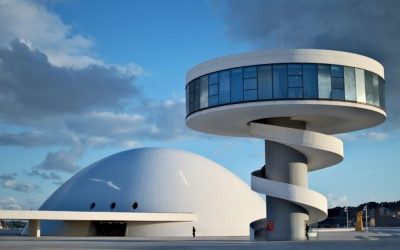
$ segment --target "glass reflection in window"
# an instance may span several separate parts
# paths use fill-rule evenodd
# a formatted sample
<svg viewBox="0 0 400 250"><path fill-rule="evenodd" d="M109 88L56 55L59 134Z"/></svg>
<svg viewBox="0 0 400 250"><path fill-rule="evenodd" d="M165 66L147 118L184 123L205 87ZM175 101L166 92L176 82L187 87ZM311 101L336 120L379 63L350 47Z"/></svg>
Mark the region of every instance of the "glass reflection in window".
<svg viewBox="0 0 400 250"><path fill-rule="evenodd" d="M255 89L257 88L257 80L256 78L252 78L250 79L244 79L244 90Z"/></svg>
<svg viewBox="0 0 400 250"><path fill-rule="evenodd" d="M209 96L219 95L218 94L218 84L213 84L215 85L209 85L208 92L209 92Z"/></svg>
<svg viewBox="0 0 400 250"><path fill-rule="evenodd" d="M252 66L250 67L245 67L243 70L243 75L244 73L243 77L246 78L256 78L257 76L257 68L256 66Z"/></svg>
<svg viewBox="0 0 400 250"><path fill-rule="evenodd" d="M303 72L302 64L288 64L288 75L293 76L300 76L304 73Z"/></svg>
<svg viewBox="0 0 400 250"><path fill-rule="evenodd" d="M288 86L291 87L302 87L303 83L301 82L303 81L302 76L288 76Z"/></svg>
<svg viewBox="0 0 400 250"><path fill-rule="evenodd" d="M231 101L232 103L236 102L240 102L243 101L243 72L242 68L235 68L230 71L231 89Z"/></svg>
<svg viewBox="0 0 400 250"><path fill-rule="evenodd" d="M288 91L289 98L294 99L302 99L303 97L303 88L289 88L289 93Z"/></svg>
<svg viewBox="0 0 400 250"><path fill-rule="evenodd" d="M373 80L372 73L368 71L364 71L365 81L365 86L366 98L366 102L370 104L373 104Z"/></svg>
<svg viewBox="0 0 400 250"><path fill-rule="evenodd" d="M202 109L207 107L208 105L208 76L203 76L202 78L201 76L200 82L201 86L200 87L200 108Z"/></svg>
<svg viewBox="0 0 400 250"><path fill-rule="evenodd" d="M331 85L330 66L328 65L318 65L318 90L319 98L327 99L331 99Z"/></svg>
<svg viewBox="0 0 400 250"><path fill-rule="evenodd" d="M303 78L304 98L307 99L311 99L318 98L318 78L317 65L315 64L303 64Z"/></svg>
<svg viewBox="0 0 400 250"><path fill-rule="evenodd" d="M344 72L343 71L343 66L337 65L331 65L331 76L334 77L343 77Z"/></svg>
<svg viewBox="0 0 400 250"><path fill-rule="evenodd" d="M356 68L355 70L356 80L356 86L357 102L364 103L366 103L366 99L365 84L365 77L364 70Z"/></svg>
<svg viewBox="0 0 400 250"><path fill-rule="evenodd" d="M194 81L194 111L201 109L200 108L200 79L198 78L195 80Z"/></svg>
<svg viewBox="0 0 400 250"><path fill-rule="evenodd" d="M218 72L214 73L209 74L209 84L212 85L218 83Z"/></svg>
<svg viewBox="0 0 400 250"><path fill-rule="evenodd" d="M356 86L355 73L355 69L352 67L344 67L344 76L345 94L345 100L355 101L357 100L356 95Z"/></svg>
<svg viewBox="0 0 400 250"><path fill-rule="evenodd" d="M378 75L374 74L373 75L373 104L377 106L379 106L379 82Z"/></svg>
<svg viewBox="0 0 400 250"><path fill-rule="evenodd" d="M273 87L272 80L272 69L271 65L263 65L258 67L258 98L259 100L272 99L272 85Z"/></svg>
<svg viewBox="0 0 400 250"><path fill-rule="evenodd" d="M278 65L273 65L273 98L276 99L283 99L288 97L288 93L287 74L287 65L285 64L276 64Z"/></svg>
<svg viewBox="0 0 400 250"><path fill-rule="evenodd" d="M344 90L342 89L332 89L331 93L332 95L332 99L335 100L343 100L345 99Z"/></svg>
<svg viewBox="0 0 400 250"><path fill-rule="evenodd" d="M257 90L245 90L244 93L244 100L247 101L257 100Z"/></svg>
<svg viewBox="0 0 400 250"><path fill-rule="evenodd" d="M209 96L208 105L209 106L214 106L218 105L218 95L213 95L215 96Z"/></svg>
<svg viewBox="0 0 400 250"><path fill-rule="evenodd" d="M227 70L219 72L219 103L221 104L225 104L230 102L230 74L229 70Z"/></svg>

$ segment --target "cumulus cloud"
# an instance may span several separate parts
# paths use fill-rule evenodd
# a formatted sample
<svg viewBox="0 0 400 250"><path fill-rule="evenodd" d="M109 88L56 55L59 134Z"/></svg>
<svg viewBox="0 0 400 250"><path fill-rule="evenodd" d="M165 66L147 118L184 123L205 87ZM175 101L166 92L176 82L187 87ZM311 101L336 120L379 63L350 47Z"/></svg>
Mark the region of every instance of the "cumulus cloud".
<svg viewBox="0 0 400 250"><path fill-rule="evenodd" d="M42 146L63 145L72 141L69 135L64 133L63 131L59 131L56 133L47 132L42 130L33 130L31 131L25 131L16 133L12 132L0 132L0 145L7 146L35 147Z"/></svg>
<svg viewBox="0 0 400 250"><path fill-rule="evenodd" d="M87 144L96 147L111 145L123 147L129 147L140 146L142 141L147 140L168 140L192 137L195 134L185 127L184 121L185 117L184 99L175 100L159 101L143 99L142 103L138 106L132 108L129 113L94 112L88 113L80 117L66 120L66 126L69 131L78 135Z"/></svg>
<svg viewBox="0 0 400 250"><path fill-rule="evenodd" d="M56 170L65 172L69 173L73 173L77 172L81 167L75 163L78 158L84 153L84 150L80 144L77 144L68 149L64 149L53 151L48 152L43 162L39 164L34 167L35 170L39 169L47 171Z"/></svg>
<svg viewBox="0 0 400 250"><path fill-rule="evenodd" d="M121 65L107 64L92 50L96 43L91 37L77 33L74 27L63 22L58 16L47 9L37 1L21 0L2 0L0 3L0 46L7 47L13 39L18 38L31 48L35 48L46 54L51 64L71 68L84 68L93 64L115 69L121 74L127 76L135 76L146 72L141 66L131 62Z"/></svg>
<svg viewBox="0 0 400 250"><path fill-rule="evenodd" d="M4 197L0 197L0 209L7 210L20 210L22 209L21 205L15 198L8 196L2 196Z"/></svg>
<svg viewBox="0 0 400 250"><path fill-rule="evenodd" d="M66 125L69 130L87 139L91 145L96 146L111 144L122 138L129 139L136 137L145 131L141 130L145 122L145 116L138 114L120 113L104 112L94 112L88 113L78 119L74 118L66 120Z"/></svg>
<svg viewBox="0 0 400 250"><path fill-rule="evenodd" d="M99 59L95 58L93 54L90 50L94 43L91 39L80 34L75 34L72 26L66 24L55 14L50 12L43 6L34 1L11 0L2 0L0 3L0 45L7 46L10 41L17 37L25 40L28 44L45 52L49 57L51 62L56 65L63 66L67 65L70 66L80 67L99 62Z"/></svg>
<svg viewBox="0 0 400 250"><path fill-rule="evenodd" d="M157 101L146 99L140 105L133 108L130 113L116 113L105 111L96 111L90 112L77 116L68 116L64 121L64 128L70 135L69 140L71 147L67 149L63 149L49 152L43 162L32 168L39 171L60 171L68 173L76 173L81 168L75 162L89 149L111 146L126 148L130 148L140 146L142 141L149 140L178 140L184 138L194 137L194 133L185 127L184 120L185 116L184 107L184 100L181 99L177 100ZM35 175L40 176L40 174L35 173Z"/></svg>
<svg viewBox="0 0 400 250"><path fill-rule="evenodd" d="M137 112L141 112L145 111L147 124L150 125L148 134L146 138L151 139L164 140L177 139L188 138L193 137L195 133L187 128L184 121L185 119L185 99L171 99L163 101L146 100L142 102L141 106L136 108Z"/></svg>
<svg viewBox="0 0 400 250"><path fill-rule="evenodd" d="M56 173L57 172L63 172L58 170L54 171L50 171L46 172L46 171L39 168L40 164L39 165L32 167L30 171L24 171L26 175L36 177L34 176L44 179L42 180L47 180L52 182L53 185L59 186L63 184L65 182L60 174ZM75 171L79 169L78 167L72 169Z"/></svg>
<svg viewBox="0 0 400 250"><path fill-rule="evenodd" d="M36 201L29 198L25 200L19 200L11 196L0 196L0 209L5 210L12 210L31 209L36 209L40 206L39 205Z"/></svg>
<svg viewBox="0 0 400 250"><path fill-rule="evenodd" d="M397 127L400 119L400 105L399 107L400 85L396 83L400 76L400 67L398 63L400 59L400 51L398 47L400 40L400 34L398 30L400 23L400 16L397 12L400 8L400 1L392 0L337 0L333 1L301 0L297 1L285 0L251 0L239 0L235 1L212 1L213 5L223 14L227 27L227 32L234 41L249 43L258 48L281 48L280 34L281 30L281 19L283 19L283 39L285 48L315 48L341 50L359 53L379 60L385 66L387 102L389 120L384 126L390 128Z"/></svg>
<svg viewBox="0 0 400 250"><path fill-rule="evenodd" d="M106 68L95 64L82 69L73 69L54 66L48 60L46 55L37 50L32 50L18 40L14 40L8 48L0 48L0 120L22 122L48 118L54 116L82 113L94 109L122 109L123 101L133 97L139 93L138 87L132 83L134 76L123 76L114 68Z"/></svg>
<svg viewBox="0 0 400 250"><path fill-rule="evenodd" d="M28 175L33 176L38 176L44 179L49 180L49 179L54 180L61 180L61 176L58 174L54 172L50 172L48 173L44 172L40 172L38 169L34 168L32 168L30 172L27 173Z"/></svg>
<svg viewBox="0 0 400 250"><path fill-rule="evenodd" d="M29 192L38 191L39 189L39 187L25 182L20 182L16 180L16 174L2 174L4 175L0 175L0 182L3 188L11 189L16 191L21 192L27 193Z"/></svg>
<svg viewBox="0 0 400 250"><path fill-rule="evenodd" d="M338 195L328 194L327 197L328 203L328 207L333 208L339 206L343 207L346 206L352 205L347 195L337 196Z"/></svg>
<svg viewBox="0 0 400 250"><path fill-rule="evenodd" d="M163 140L178 139L188 136L192 133L186 128L183 121L185 116L184 99L157 101L147 98L141 94L138 87L132 83L132 76L124 76L112 69L99 66L93 66L82 69L71 69L55 66L49 63L45 54L29 48L23 43L14 39L10 48L0 48L0 121L6 124L14 124L23 127L27 131L19 132L0 132L0 145L6 146L15 145L24 147L53 146L57 145L66 146L71 145L70 149L53 150L47 154L45 160L34 168L45 170L58 170L70 173L76 172L81 167L74 163L87 149L109 146L128 147L140 146L142 140Z"/></svg>

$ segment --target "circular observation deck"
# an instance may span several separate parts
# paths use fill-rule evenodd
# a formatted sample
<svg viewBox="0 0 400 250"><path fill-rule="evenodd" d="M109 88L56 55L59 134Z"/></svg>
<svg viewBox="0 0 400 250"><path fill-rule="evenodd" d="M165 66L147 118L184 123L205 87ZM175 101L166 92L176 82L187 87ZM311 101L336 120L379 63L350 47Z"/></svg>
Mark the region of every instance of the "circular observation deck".
<svg viewBox="0 0 400 250"><path fill-rule="evenodd" d="M386 119L385 104L385 86L383 66L378 62L368 57L346 52L309 49L291 49L253 52L223 57L205 62L194 67L187 72L186 87L186 108L187 112L186 123L188 127L201 132L230 136L252 137L250 122L271 118L287 117L305 122L307 130L328 134L334 134L348 132L372 127L381 123Z"/></svg>

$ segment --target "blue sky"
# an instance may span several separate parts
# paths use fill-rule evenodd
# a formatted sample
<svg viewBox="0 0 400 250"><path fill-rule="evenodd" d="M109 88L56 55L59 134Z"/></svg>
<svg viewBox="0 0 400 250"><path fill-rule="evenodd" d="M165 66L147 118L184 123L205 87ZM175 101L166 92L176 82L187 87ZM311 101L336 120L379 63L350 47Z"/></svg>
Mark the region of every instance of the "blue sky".
<svg viewBox="0 0 400 250"><path fill-rule="evenodd" d="M251 172L261 167L264 161L264 143L260 140L204 135L187 129L184 123L184 88L186 71L200 62L220 56L254 50L280 47L280 20L283 19L283 35L285 48L321 48L351 51L374 57L384 64L386 71L389 120L384 124L372 129L341 135L345 145L345 159L341 164L309 174L309 186L327 196L331 207L338 205L353 205L367 201L400 200L398 180L400 157L398 106L400 88L395 80L400 76L398 43L400 39L397 29L400 19L392 10L398 7L396 1L383 1L378 5L373 1L353 1L353 8L347 8L348 2L339 0L334 3L315 1L79 1L16 1L0 0L0 207L4 209L37 208L60 185L80 169L106 156L129 148L155 146L178 148L200 154L222 164L249 184ZM310 11L306 14L295 11L305 7Z"/></svg>

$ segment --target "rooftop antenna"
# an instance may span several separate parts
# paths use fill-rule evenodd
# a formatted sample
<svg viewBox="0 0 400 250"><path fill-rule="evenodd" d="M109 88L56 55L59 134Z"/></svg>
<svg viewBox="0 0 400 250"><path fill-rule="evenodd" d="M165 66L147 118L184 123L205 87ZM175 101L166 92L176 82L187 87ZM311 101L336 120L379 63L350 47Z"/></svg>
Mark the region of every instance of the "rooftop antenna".
<svg viewBox="0 0 400 250"><path fill-rule="evenodd" d="M281 49L283 49L283 18L281 18Z"/></svg>

